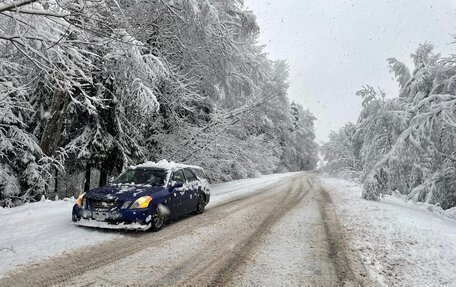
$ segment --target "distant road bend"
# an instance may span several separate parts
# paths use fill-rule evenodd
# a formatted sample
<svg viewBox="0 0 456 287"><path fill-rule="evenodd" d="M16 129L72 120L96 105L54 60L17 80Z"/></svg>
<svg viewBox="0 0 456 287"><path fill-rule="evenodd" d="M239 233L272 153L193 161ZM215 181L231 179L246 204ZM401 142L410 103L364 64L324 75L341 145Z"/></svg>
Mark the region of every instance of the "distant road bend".
<svg viewBox="0 0 456 287"><path fill-rule="evenodd" d="M238 196L209 207L204 214L190 217L170 224L158 233L130 233L102 244L84 248L73 253L54 257L46 261L17 270L0 280L0 286L207 286L311 286L372 286L360 261L347 247L347 236L338 220L329 193L320 185L317 175L312 173L301 173L284 178L273 184L242 196Z"/></svg>

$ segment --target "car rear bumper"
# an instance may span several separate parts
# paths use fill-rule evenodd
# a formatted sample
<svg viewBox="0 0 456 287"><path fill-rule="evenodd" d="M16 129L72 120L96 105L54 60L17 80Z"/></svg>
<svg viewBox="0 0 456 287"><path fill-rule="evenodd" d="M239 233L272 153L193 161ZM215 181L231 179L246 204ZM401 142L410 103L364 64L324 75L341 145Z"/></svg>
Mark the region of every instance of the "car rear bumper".
<svg viewBox="0 0 456 287"><path fill-rule="evenodd" d="M112 229L141 230L146 230L151 227L151 223L153 211L152 209L130 210L117 210L113 211L93 210L83 209L75 205L73 209L72 219L76 224L82 226L103 228Z"/></svg>

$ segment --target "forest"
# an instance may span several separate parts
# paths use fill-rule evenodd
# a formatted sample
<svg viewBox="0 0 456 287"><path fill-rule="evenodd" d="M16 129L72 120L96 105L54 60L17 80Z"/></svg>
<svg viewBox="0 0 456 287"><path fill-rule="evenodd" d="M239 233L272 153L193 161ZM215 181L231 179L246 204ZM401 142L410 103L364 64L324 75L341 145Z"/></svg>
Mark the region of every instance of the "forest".
<svg viewBox="0 0 456 287"><path fill-rule="evenodd" d="M369 86L365 86L355 94L362 98L362 109L356 123L349 123L339 130L331 133L329 141L322 148L322 153L327 164L325 170L336 175L358 179L364 184L362 198L377 200L385 195L397 192L415 201L435 204L446 210L456 206L456 86L456 54L446 57L434 52L434 48L429 42L419 46L411 56L414 65L412 69L393 57L387 60L391 71L397 80L400 90L397 96L386 95L382 90Z"/></svg>
<svg viewBox="0 0 456 287"><path fill-rule="evenodd" d="M163 159L203 166L214 183L278 172L314 169L317 162L318 145L314 141L314 116L301 106L290 101L287 95L288 81L288 64L282 60L271 60L257 40L260 28L253 13L246 9L242 0L41 0L8 0L0 3L0 206L10 207L42 199L74 195L95 185L104 185L109 179L131 165L149 160L156 161ZM431 108L415 116L427 121L421 123L406 117L416 128L409 131L410 135L384 153L388 159L372 168L377 172L371 178L382 178L376 183L371 180L368 194L376 195L381 184L389 160L400 161L395 155L403 150L416 154L422 152L410 147L411 138L427 136L426 149L440 161L421 170L422 190L435 189L435 198L446 186L431 186L434 181L454 176L454 158L446 152L454 137L447 133L437 144L433 127L438 124L442 131L452 118L443 111L455 100L445 91L452 90L453 64L428 53L417 56L419 70L412 75L402 75L407 70L396 62L391 62L404 85L402 101L388 102L374 91L366 95L365 110L396 104L400 113L408 113L414 102L429 101ZM430 74L442 80L433 87L439 95L425 96ZM366 117L362 124L367 126L373 117L383 117L379 111ZM415 196L422 197L424 191L418 191ZM379 149L384 142L375 142ZM405 161L401 167L409 167Z"/></svg>

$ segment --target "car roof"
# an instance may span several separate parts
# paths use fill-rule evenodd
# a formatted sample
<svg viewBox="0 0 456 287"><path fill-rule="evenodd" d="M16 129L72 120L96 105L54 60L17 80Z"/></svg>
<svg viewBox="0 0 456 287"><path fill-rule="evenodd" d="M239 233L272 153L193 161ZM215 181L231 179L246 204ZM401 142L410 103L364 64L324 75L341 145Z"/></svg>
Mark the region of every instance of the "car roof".
<svg viewBox="0 0 456 287"><path fill-rule="evenodd" d="M158 162L154 162L150 161L134 166L130 166L130 169L143 168L158 168L165 169L171 171L172 171L184 168L191 168L196 169L203 170L201 167L193 165L189 165L180 163L176 163L172 161L170 163L166 160L162 160Z"/></svg>

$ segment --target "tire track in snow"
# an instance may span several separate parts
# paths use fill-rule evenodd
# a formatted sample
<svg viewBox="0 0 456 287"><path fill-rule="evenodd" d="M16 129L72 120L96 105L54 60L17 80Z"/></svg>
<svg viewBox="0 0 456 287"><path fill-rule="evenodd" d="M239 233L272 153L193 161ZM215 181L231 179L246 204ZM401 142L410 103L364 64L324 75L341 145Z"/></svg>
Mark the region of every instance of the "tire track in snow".
<svg viewBox="0 0 456 287"><path fill-rule="evenodd" d="M347 237L335 211L333 202L329 193L318 182L319 189L321 196L318 201L321 215L323 220L324 228L329 246L329 256L333 264L336 274L338 283L341 286L373 286L371 280L368 278L366 269L357 255L352 252L350 252Z"/></svg>
<svg viewBox="0 0 456 287"><path fill-rule="evenodd" d="M197 258L193 258L183 262L177 267L164 277L156 281L157 285L164 285L171 283L175 286L222 286L233 285L232 278L242 272L243 266L248 262L252 252L260 241L258 239L268 232L272 226L301 201L307 194L307 192L302 192L302 181L298 178L280 188L266 204L259 202L253 203L264 209L266 208L270 210L261 216L261 220L255 223L255 227L243 234L239 232L235 235L236 229L233 233L233 236L238 236L232 240L239 240L232 248L226 249L216 247L212 250L207 250L206 254L202 254ZM175 278L183 278L176 281Z"/></svg>
<svg viewBox="0 0 456 287"><path fill-rule="evenodd" d="M203 239L199 239L197 244L202 246L201 250L193 250L173 260L173 267L163 274L159 274L153 281L153 286L189 286L214 285L209 282L213 276L230 257L233 251L238 248L235 246L226 247L233 242L244 242L243 238L252 233L246 222L249 214L256 213L263 217L265 213L257 211L275 206L288 191L289 182L283 182L275 185L253 196L249 196L249 200L244 201L242 205L230 204L226 211L226 220L223 221L224 224L215 226L216 229L221 231L211 235L208 240ZM258 223L254 222L255 228Z"/></svg>
<svg viewBox="0 0 456 287"><path fill-rule="evenodd" d="M224 286L232 283L233 276L240 271L250 255L250 251L254 249L259 242L258 239L269 231L272 226L276 223L289 211L299 204L308 193L308 189L304 192L301 179L295 179L293 182L292 188L279 203L276 207L272 209L270 213L254 232L244 241L239 243L235 248L236 251L232 254L231 258L225 262L224 266L219 271L216 276L209 285L212 286Z"/></svg>

